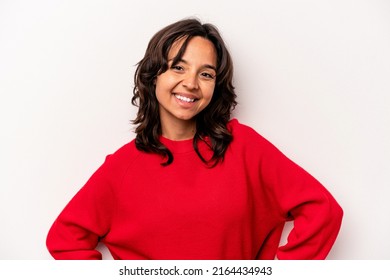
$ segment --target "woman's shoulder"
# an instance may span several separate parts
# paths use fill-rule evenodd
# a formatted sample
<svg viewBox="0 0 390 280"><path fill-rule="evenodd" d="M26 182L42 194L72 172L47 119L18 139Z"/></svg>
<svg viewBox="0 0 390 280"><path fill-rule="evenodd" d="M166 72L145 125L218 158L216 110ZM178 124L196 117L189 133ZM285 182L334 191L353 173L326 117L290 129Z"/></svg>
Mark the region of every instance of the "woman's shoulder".
<svg viewBox="0 0 390 280"><path fill-rule="evenodd" d="M229 121L227 125L233 136L233 141L234 145L240 145L246 147L246 149L263 151L276 148L268 139L267 139L256 130L252 127L246 124L241 123L238 119L234 118Z"/></svg>
<svg viewBox="0 0 390 280"><path fill-rule="evenodd" d="M140 153L137 149L135 145L135 140L131 140L131 141L123 145L112 153L111 153L106 156L106 161L105 159L106 164L115 165L131 164L131 162L134 162L139 157Z"/></svg>
<svg viewBox="0 0 390 280"><path fill-rule="evenodd" d="M238 137L244 139L248 139L248 136L250 139L255 138L256 138L260 140L265 140L265 138L253 128L247 124L241 123L238 119L234 118L228 122L227 126L230 132L232 133L233 137Z"/></svg>

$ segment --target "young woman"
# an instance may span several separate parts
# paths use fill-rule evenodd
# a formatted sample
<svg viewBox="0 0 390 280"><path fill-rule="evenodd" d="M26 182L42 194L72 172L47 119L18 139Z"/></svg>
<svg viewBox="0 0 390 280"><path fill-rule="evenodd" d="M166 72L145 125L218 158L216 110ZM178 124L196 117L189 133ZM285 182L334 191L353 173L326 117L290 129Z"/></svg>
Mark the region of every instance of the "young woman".
<svg viewBox="0 0 390 280"><path fill-rule="evenodd" d="M233 68L230 55L217 29L212 24L203 24L195 19L187 19L169 25L155 34L149 43L144 58L140 61L136 70L133 103L140 108L134 122L136 126L136 138L108 157L102 165L67 205L51 227L47 239L47 248L55 259L101 259L101 253L95 249L99 242L104 242L115 259L325 259L337 236L342 221L342 210L330 193L313 177L283 154L273 145L252 129L231 118L231 113L236 104L236 96L232 82ZM294 219L294 226L289 235L287 244L280 246L280 238L285 222Z"/></svg>

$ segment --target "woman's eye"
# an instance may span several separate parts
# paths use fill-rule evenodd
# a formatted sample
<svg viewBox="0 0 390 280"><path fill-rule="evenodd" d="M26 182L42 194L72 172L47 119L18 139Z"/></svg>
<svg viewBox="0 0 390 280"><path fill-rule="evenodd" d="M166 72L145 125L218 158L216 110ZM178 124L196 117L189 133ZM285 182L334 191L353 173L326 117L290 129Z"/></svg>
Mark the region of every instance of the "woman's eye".
<svg viewBox="0 0 390 280"><path fill-rule="evenodd" d="M210 74L210 73L205 72L201 74L204 78L210 79L214 79L214 75Z"/></svg>
<svg viewBox="0 0 390 280"><path fill-rule="evenodd" d="M174 65L170 67L172 68L171 69L180 71L184 70L182 69L184 68L178 65Z"/></svg>

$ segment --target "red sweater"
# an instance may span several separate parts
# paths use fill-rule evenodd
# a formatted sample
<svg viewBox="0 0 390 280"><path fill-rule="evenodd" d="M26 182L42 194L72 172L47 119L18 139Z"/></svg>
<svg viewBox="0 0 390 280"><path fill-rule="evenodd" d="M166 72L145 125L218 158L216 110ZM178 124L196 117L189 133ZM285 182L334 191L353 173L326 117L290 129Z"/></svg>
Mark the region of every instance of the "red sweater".
<svg viewBox="0 0 390 280"><path fill-rule="evenodd" d="M95 249L99 240L106 245L115 259L275 259L322 259L326 257L336 238L342 221L342 210L330 193L315 179L252 129L232 119L228 125L234 138L226 153L224 161L213 168L206 168L194 151L191 140L173 141L164 138L160 139L174 154L174 162L167 166L161 166L162 159L159 155L142 152L136 149L134 141L127 144L111 155L67 205L51 227L47 239L47 248L55 259L101 259L101 253ZM294 227L289 235L287 244L279 247L280 238L285 222L294 219ZM209 157L210 151L205 144L200 144L200 152Z"/></svg>

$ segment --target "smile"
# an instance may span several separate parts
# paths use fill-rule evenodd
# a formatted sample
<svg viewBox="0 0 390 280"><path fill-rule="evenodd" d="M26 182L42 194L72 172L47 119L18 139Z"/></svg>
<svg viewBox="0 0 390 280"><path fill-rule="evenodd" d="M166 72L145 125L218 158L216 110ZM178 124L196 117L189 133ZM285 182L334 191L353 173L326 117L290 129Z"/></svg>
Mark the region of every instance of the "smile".
<svg viewBox="0 0 390 280"><path fill-rule="evenodd" d="M194 99L190 98L175 94L174 96L178 99L185 102L191 103L196 101L196 99Z"/></svg>

